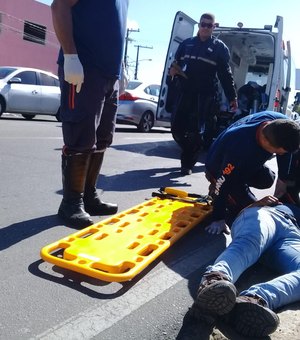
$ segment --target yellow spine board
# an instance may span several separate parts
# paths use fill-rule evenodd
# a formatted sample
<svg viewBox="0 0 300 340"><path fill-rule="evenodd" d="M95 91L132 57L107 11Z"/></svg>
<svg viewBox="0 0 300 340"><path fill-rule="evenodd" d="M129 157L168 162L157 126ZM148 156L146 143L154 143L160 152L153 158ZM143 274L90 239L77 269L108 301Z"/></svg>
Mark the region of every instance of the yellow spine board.
<svg viewBox="0 0 300 340"><path fill-rule="evenodd" d="M189 203L169 199L154 198L125 211L119 213L111 217L68 236L41 249L41 255L42 259L55 265L81 273L107 282L119 282L131 280L181 237L198 224L212 211L212 207L205 203Z"/></svg>

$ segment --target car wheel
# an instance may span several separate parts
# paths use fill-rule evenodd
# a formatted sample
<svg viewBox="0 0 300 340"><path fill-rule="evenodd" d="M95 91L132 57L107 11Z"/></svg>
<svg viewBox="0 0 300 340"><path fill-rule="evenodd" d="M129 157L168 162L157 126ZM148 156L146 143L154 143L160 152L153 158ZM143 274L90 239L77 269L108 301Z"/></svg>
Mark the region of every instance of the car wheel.
<svg viewBox="0 0 300 340"><path fill-rule="evenodd" d="M22 114L23 117L27 120L31 120L36 116L34 115Z"/></svg>
<svg viewBox="0 0 300 340"><path fill-rule="evenodd" d="M0 98L0 117L4 111L5 113L5 103L3 99L4 98Z"/></svg>
<svg viewBox="0 0 300 340"><path fill-rule="evenodd" d="M143 132L150 132L154 124L154 116L152 112L150 111L146 111L142 116L142 117L138 126L137 125L138 131Z"/></svg>
<svg viewBox="0 0 300 340"><path fill-rule="evenodd" d="M60 112L60 108L59 108L55 116L58 122L61 122Z"/></svg>

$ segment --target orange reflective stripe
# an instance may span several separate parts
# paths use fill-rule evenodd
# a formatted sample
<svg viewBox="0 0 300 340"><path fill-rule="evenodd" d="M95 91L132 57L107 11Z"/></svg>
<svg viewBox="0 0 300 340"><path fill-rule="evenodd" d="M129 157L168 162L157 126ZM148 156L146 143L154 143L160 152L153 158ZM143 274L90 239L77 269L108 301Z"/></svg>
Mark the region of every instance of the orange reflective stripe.
<svg viewBox="0 0 300 340"><path fill-rule="evenodd" d="M74 109L75 107L75 86L71 84L69 87L69 107L70 109Z"/></svg>

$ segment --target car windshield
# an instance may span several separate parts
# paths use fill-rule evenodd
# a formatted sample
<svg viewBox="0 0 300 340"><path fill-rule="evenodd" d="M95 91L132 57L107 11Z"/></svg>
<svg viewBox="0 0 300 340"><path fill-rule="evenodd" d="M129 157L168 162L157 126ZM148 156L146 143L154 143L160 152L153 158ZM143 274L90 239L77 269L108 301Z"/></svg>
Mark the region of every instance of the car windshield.
<svg viewBox="0 0 300 340"><path fill-rule="evenodd" d="M16 68L8 67L0 67L0 79L2 79L9 75L11 73L16 70Z"/></svg>
<svg viewBox="0 0 300 340"><path fill-rule="evenodd" d="M126 89L131 90L133 90L137 88L138 86L142 84L142 82L133 81L129 81L128 85L127 85Z"/></svg>

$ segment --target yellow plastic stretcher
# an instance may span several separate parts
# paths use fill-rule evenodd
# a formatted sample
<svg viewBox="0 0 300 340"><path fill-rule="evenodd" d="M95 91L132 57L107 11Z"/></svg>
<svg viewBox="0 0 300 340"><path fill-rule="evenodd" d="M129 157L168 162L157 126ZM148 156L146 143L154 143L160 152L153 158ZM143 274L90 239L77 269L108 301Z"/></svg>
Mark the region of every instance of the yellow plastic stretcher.
<svg viewBox="0 0 300 340"><path fill-rule="evenodd" d="M128 210L119 213L111 217L68 236L41 249L41 255L42 259L58 266L108 282L120 282L132 279L181 237L207 217L212 210L210 199L204 196L188 194L184 191L168 188L161 188L160 192L152 194L153 198Z"/></svg>

